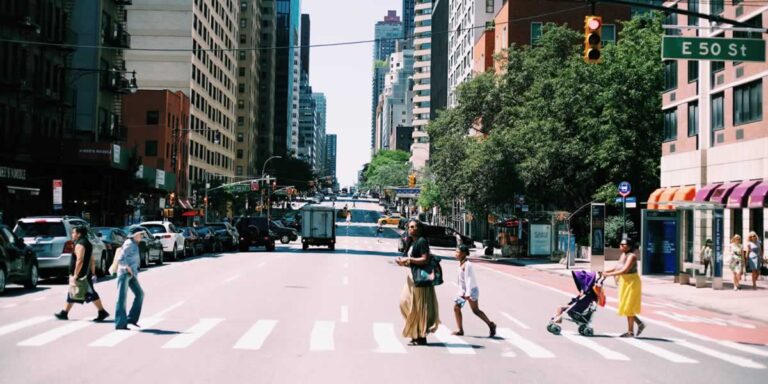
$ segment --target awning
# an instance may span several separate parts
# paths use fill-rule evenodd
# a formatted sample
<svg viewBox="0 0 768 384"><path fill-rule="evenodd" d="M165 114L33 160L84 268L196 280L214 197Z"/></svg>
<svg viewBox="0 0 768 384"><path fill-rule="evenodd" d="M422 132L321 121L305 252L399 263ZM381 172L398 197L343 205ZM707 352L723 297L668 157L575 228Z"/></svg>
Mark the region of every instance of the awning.
<svg viewBox="0 0 768 384"><path fill-rule="evenodd" d="M696 195L696 191L694 186L683 186L685 187L680 187L673 197L673 201L692 201Z"/></svg>
<svg viewBox="0 0 768 384"><path fill-rule="evenodd" d="M674 201L674 197L677 192L680 188L676 187L669 187L664 190L661 194L658 201L660 203L657 209L664 210L669 210L674 209L674 206L666 204L667 203Z"/></svg>
<svg viewBox="0 0 768 384"><path fill-rule="evenodd" d="M693 200L695 202L704 202L709 201L710 197L716 188L723 184L721 183L711 183L713 184L708 184L702 187L696 194Z"/></svg>
<svg viewBox="0 0 768 384"><path fill-rule="evenodd" d="M746 206L746 199L751 193L755 186L760 183L760 180L750 180L739 183L739 185L735 187L728 198L726 208L740 208Z"/></svg>
<svg viewBox="0 0 768 384"><path fill-rule="evenodd" d="M190 210L183 213L182 214L183 217L188 217L203 216L203 211L201 210Z"/></svg>
<svg viewBox="0 0 768 384"><path fill-rule="evenodd" d="M761 208L765 206L765 200L768 195L768 182L764 181L757 185L749 196L748 201L747 208Z"/></svg>
<svg viewBox="0 0 768 384"><path fill-rule="evenodd" d="M733 182L731 183L727 183L722 185L715 190L710 197L709 201L718 203L724 205L727 201L728 198L734 188L740 184L737 182Z"/></svg>
<svg viewBox="0 0 768 384"><path fill-rule="evenodd" d="M661 195L665 190L665 188L658 188L648 197L647 204L647 209L657 209L657 205L654 203L658 202Z"/></svg>

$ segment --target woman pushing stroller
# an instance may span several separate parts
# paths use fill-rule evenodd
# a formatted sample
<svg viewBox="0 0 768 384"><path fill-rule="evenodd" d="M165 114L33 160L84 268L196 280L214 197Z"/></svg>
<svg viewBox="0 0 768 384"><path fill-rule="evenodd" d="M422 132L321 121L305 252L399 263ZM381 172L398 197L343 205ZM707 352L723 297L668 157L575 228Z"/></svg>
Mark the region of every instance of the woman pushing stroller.
<svg viewBox="0 0 768 384"><path fill-rule="evenodd" d="M619 280L618 315L627 317L628 327L628 331L620 336L625 338L639 336L645 328L645 324L637 316L641 311L641 301L642 287L641 280L637 272L637 257L632 251L633 249L629 240L625 239L620 242L621 256L614 268L604 271L602 276L618 276ZM636 335L634 332L634 328L635 322L638 326Z"/></svg>

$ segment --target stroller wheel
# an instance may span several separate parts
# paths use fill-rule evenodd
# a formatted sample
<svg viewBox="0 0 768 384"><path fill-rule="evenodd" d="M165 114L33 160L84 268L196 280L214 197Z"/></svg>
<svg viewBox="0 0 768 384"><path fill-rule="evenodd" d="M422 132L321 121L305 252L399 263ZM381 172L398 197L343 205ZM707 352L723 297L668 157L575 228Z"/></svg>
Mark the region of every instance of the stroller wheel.
<svg viewBox="0 0 768 384"><path fill-rule="evenodd" d="M547 331L555 335L560 335L561 331L561 327L557 324L553 323L549 323L547 326Z"/></svg>
<svg viewBox="0 0 768 384"><path fill-rule="evenodd" d="M579 326L578 331L582 336L588 336L586 337L593 336L594 333L592 328L585 324Z"/></svg>

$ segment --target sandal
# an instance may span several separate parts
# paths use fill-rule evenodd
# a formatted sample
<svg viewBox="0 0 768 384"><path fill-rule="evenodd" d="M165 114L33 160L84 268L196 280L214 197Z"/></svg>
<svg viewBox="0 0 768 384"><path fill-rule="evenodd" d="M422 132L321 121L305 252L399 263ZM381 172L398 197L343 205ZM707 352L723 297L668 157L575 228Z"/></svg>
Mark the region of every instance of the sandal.
<svg viewBox="0 0 768 384"><path fill-rule="evenodd" d="M464 332L462 331L456 331L451 333L453 334L451 335L458 336L463 336L464 334Z"/></svg>
<svg viewBox="0 0 768 384"><path fill-rule="evenodd" d="M496 329L497 327L495 323L491 322L490 327L489 325L490 330L489 337L491 338L495 337L496 333Z"/></svg>
<svg viewBox="0 0 768 384"><path fill-rule="evenodd" d="M619 336L621 338L634 338L634 334L631 332L627 332Z"/></svg>
<svg viewBox="0 0 768 384"><path fill-rule="evenodd" d="M643 332L645 328L645 324L643 322L639 322L637 331L636 336L639 337L642 332Z"/></svg>

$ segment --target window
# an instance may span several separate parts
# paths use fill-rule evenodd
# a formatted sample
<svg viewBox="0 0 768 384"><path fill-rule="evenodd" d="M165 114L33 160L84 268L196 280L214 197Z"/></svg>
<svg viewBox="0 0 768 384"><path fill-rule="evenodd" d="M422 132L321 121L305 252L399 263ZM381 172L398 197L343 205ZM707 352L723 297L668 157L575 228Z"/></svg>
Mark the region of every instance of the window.
<svg viewBox="0 0 768 384"><path fill-rule="evenodd" d="M698 80L699 61L695 60L689 60L688 63L688 82L692 82Z"/></svg>
<svg viewBox="0 0 768 384"><path fill-rule="evenodd" d="M245 34L241 34L239 38L239 42L242 44L245 44L247 39L247 38Z"/></svg>
<svg viewBox="0 0 768 384"><path fill-rule="evenodd" d="M540 22L532 22L531 25L531 36L530 45L532 46L538 44L538 41L541 36L542 32L542 23Z"/></svg>
<svg viewBox="0 0 768 384"><path fill-rule="evenodd" d="M246 1L241 1L240 6L240 10L242 11L246 11L248 7L248 2Z"/></svg>
<svg viewBox="0 0 768 384"><path fill-rule="evenodd" d="M243 174L243 167L241 166L237 166L236 169L236 175L238 176L242 176Z"/></svg>
<svg viewBox="0 0 768 384"><path fill-rule="evenodd" d="M698 135L698 115L699 111L697 101L692 103L688 104L688 122L687 120L688 127L688 135L689 137Z"/></svg>
<svg viewBox="0 0 768 384"><path fill-rule="evenodd" d="M669 60L664 62L664 91L667 91L675 89L677 85L677 60Z"/></svg>
<svg viewBox="0 0 768 384"><path fill-rule="evenodd" d="M242 50L238 51L238 56L239 60L245 60L246 56L246 51Z"/></svg>
<svg viewBox="0 0 768 384"><path fill-rule="evenodd" d="M664 112L663 141L669 141L676 140L677 134L677 129L676 108L665 111Z"/></svg>
<svg viewBox="0 0 768 384"><path fill-rule="evenodd" d="M699 0L687 0L687 10L689 11L698 13L699 11ZM698 21L699 21L698 17L694 16L688 16L687 19L688 19L688 23L686 23L690 26L694 25L698 25Z"/></svg>
<svg viewBox="0 0 768 384"><path fill-rule="evenodd" d="M157 156L158 148L158 141L154 140L149 140L145 142L145 156Z"/></svg>
<svg viewBox="0 0 768 384"><path fill-rule="evenodd" d="M604 24L602 28L602 43L604 47L606 44L615 43L616 41L616 30L615 25L609 24Z"/></svg>
<svg viewBox="0 0 768 384"><path fill-rule="evenodd" d="M724 128L724 93L719 93L719 94L712 96L711 107L711 122L712 130L719 130Z"/></svg>
<svg viewBox="0 0 768 384"><path fill-rule="evenodd" d="M712 88L716 87L716 74L724 70L725 66L725 65L724 61L712 61L711 64L711 81L710 85Z"/></svg>
<svg viewBox="0 0 768 384"><path fill-rule="evenodd" d="M238 126L244 126L245 121L243 116L238 116L237 119Z"/></svg>
<svg viewBox="0 0 768 384"><path fill-rule="evenodd" d="M244 134L242 133L237 133L237 142L241 143L244 142Z"/></svg>
<svg viewBox="0 0 768 384"><path fill-rule="evenodd" d="M668 13L665 17L664 24L667 25L678 25L678 19L677 15L679 15L673 11ZM672 36L677 35L681 35L681 31L678 29L665 29L665 35L670 35ZM675 10L678 8L676 4L670 7Z"/></svg>
<svg viewBox="0 0 768 384"><path fill-rule="evenodd" d="M245 107L245 101L243 100L238 100L238 109L244 109Z"/></svg>
<svg viewBox="0 0 768 384"><path fill-rule="evenodd" d="M711 11L710 14L713 15L719 15L723 13L724 9L724 0L710 0L710 7Z"/></svg>
<svg viewBox="0 0 768 384"><path fill-rule="evenodd" d="M242 159L243 158L243 154L244 154L242 149L238 149L237 152L237 157L238 159Z"/></svg>
<svg viewBox="0 0 768 384"><path fill-rule="evenodd" d="M486 0L486 13L494 13L494 0Z"/></svg>
<svg viewBox="0 0 768 384"><path fill-rule="evenodd" d="M238 91L241 93L245 92L245 84L243 83L239 83L238 86Z"/></svg>
<svg viewBox="0 0 768 384"><path fill-rule="evenodd" d="M241 18L240 21L240 28L244 28L243 29L247 27L247 20L245 18Z"/></svg>
<svg viewBox="0 0 768 384"><path fill-rule="evenodd" d="M762 79L741 86L735 87L733 92L734 98L734 107L733 111L734 125L737 125L762 120Z"/></svg>
<svg viewBox="0 0 768 384"><path fill-rule="evenodd" d="M147 111L146 114L146 125L157 125L159 122L159 112L155 110L151 111Z"/></svg>
<svg viewBox="0 0 768 384"><path fill-rule="evenodd" d="M762 33L757 31L752 31L748 32L744 31L733 31L733 38L762 39ZM745 23L752 25L757 28L762 28L762 15L759 15L745 21ZM734 6L736 3L734 0Z"/></svg>

